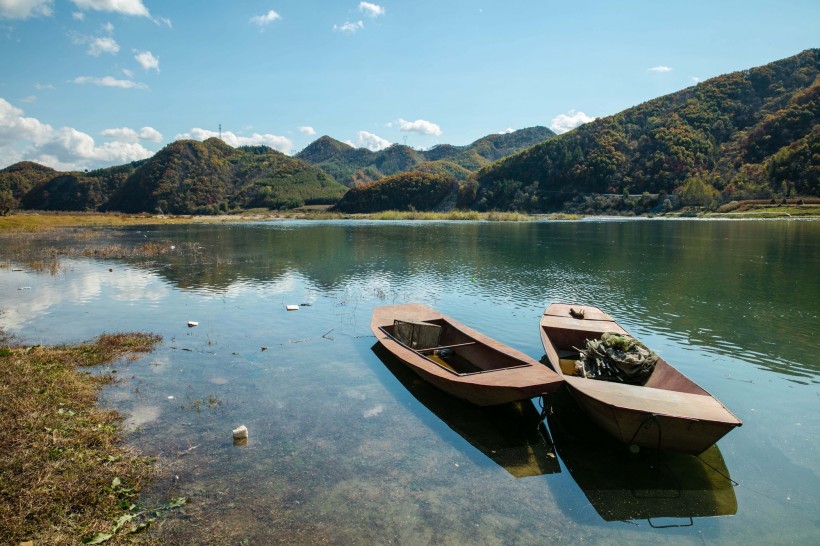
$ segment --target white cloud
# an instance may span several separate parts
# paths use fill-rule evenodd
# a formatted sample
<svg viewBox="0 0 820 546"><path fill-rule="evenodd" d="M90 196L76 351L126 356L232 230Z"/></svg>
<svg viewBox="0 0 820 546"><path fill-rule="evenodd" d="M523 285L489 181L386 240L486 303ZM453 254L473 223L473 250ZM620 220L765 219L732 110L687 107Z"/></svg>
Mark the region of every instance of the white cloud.
<svg viewBox="0 0 820 546"><path fill-rule="evenodd" d="M102 130L100 135L122 142L138 142L138 137L137 132L133 129L124 127L122 128L115 128Z"/></svg>
<svg viewBox="0 0 820 546"><path fill-rule="evenodd" d="M278 13L273 10L269 10L266 14L258 15L250 18L250 22L258 26L262 27L267 25L271 23L276 20L281 19L281 17Z"/></svg>
<svg viewBox="0 0 820 546"><path fill-rule="evenodd" d="M37 97L34 95L30 95L20 100L22 101L21 102L28 104L29 104L33 103L37 101Z"/></svg>
<svg viewBox="0 0 820 546"><path fill-rule="evenodd" d="M157 130L151 127L144 127L138 131L127 127L104 129L100 134L105 137L110 138L119 142L132 143L138 142L138 140L147 140L157 142L161 142L163 136Z"/></svg>
<svg viewBox="0 0 820 546"><path fill-rule="evenodd" d="M364 411L362 416L366 419L370 419L379 415L384 412L384 407L381 403L377 405Z"/></svg>
<svg viewBox="0 0 820 546"><path fill-rule="evenodd" d="M235 134L229 131L222 131L221 136L223 141L227 144L233 147L256 145L265 145L283 153L290 154L294 147L293 142L286 137L269 134L261 134L255 133L249 137L241 136ZM184 139L191 139L203 141L209 138L220 136L218 132L200 128L194 128L188 133L183 133L175 135L175 140Z"/></svg>
<svg viewBox="0 0 820 546"><path fill-rule="evenodd" d="M23 116L23 110L15 107L4 99L0 98L0 150L13 143L18 140L31 141L36 145L40 145L47 141L53 129L50 125L44 124L37 119Z"/></svg>
<svg viewBox="0 0 820 546"><path fill-rule="evenodd" d="M661 65L657 66L655 66L646 70L653 72L669 72L673 70L672 68L667 66Z"/></svg>
<svg viewBox="0 0 820 546"><path fill-rule="evenodd" d="M76 84L85 84L89 83L100 86L107 87L113 87L127 89L146 89L149 87L142 83L129 80L123 80L108 76L98 78L87 76L80 76L71 81Z"/></svg>
<svg viewBox="0 0 820 546"><path fill-rule="evenodd" d="M35 83L34 85L35 89L40 90L53 90L55 89L54 85L50 84L45 84Z"/></svg>
<svg viewBox="0 0 820 546"><path fill-rule="evenodd" d="M147 126L140 129L138 135L140 139L145 140L156 142L161 142L163 138L162 134L158 131L151 127Z"/></svg>
<svg viewBox="0 0 820 546"><path fill-rule="evenodd" d="M561 114L555 117L550 124L550 128L557 133L560 134L564 133L581 125L597 119L594 117L588 116L583 112L571 110L566 114Z"/></svg>
<svg viewBox="0 0 820 546"><path fill-rule="evenodd" d="M358 7L359 11L370 17L374 18L385 14L385 7L369 2L361 1Z"/></svg>
<svg viewBox="0 0 820 546"><path fill-rule="evenodd" d="M53 14L52 6L53 0L0 0L0 19L24 19L33 16L49 16Z"/></svg>
<svg viewBox="0 0 820 546"><path fill-rule="evenodd" d="M300 132L307 135L312 136L316 134L316 132L314 128L310 126L303 126L298 128L299 132Z"/></svg>
<svg viewBox="0 0 820 546"><path fill-rule="evenodd" d="M364 24L362 20L355 22L346 22L341 25L334 25L334 30L347 33L354 33L364 28Z"/></svg>
<svg viewBox="0 0 820 546"><path fill-rule="evenodd" d="M155 56L149 51L145 51L136 53L135 57L134 57L144 70L148 70L153 69L159 72L159 58Z"/></svg>
<svg viewBox="0 0 820 546"><path fill-rule="evenodd" d="M150 17L149 11L144 5L142 0L71 0L75 5L82 9L89 9L97 11L114 12L129 15Z"/></svg>
<svg viewBox="0 0 820 546"><path fill-rule="evenodd" d="M34 118L25 117L23 112L0 97L0 158L11 163L21 160L35 161L60 170L80 170L85 168L124 163L149 157L154 154L136 142L115 141L97 145L91 136L73 128L65 127L57 129ZM128 139L128 130L120 129L112 129L115 135Z"/></svg>
<svg viewBox="0 0 820 546"><path fill-rule="evenodd" d="M412 122L400 118L398 121L400 131L407 132L413 132L426 135L441 135L442 133L440 126L432 122L420 119Z"/></svg>
<svg viewBox="0 0 820 546"><path fill-rule="evenodd" d="M499 134L509 134L515 132L515 129L511 127L509 127L499 132Z"/></svg>
<svg viewBox="0 0 820 546"><path fill-rule="evenodd" d="M82 12L73 12L72 15L72 19L76 21L84 21L86 15Z"/></svg>
<svg viewBox="0 0 820 546"><path fill-rule="evenodd" d="M357 134L357 142L352 142L348 141L349 144L355 147L362 148L366 148L372 151L378 151L388 147L392 144L389 141L374 134L366 131L359 131Z"/></svg>
<svg viewBox="0 0 820 546"><path fill-rule="evenodd" d="M101 55L103 53L115 54L119 52L119 46L113 38L109 37L102 37L100 38L96 38L92 40L87 51L88 54L96 57Z"/></svg>
<svg viewBox="0 0 820 546"><path fill-rule="evenodd" d="M696 76L692 76L691 79L696 84L701 82L702 80L701 78Z"/></svg>

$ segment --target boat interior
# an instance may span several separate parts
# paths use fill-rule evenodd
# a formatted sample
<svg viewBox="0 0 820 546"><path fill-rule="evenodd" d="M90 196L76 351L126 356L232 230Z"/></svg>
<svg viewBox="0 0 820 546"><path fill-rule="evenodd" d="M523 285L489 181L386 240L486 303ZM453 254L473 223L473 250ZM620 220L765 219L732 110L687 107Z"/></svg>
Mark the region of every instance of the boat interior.
<svg viewBox="0 0 820 546"><path fill-rule="evenodd" d="M443 319L426 321L394 320L394 324L379 328L394 340L444 369L459 375L467 375L490 372L526 366L528 364L470 336Z"/></svg>
<svg viewBox="0 0 820 546"><path fill-rule="evenodd" d="M551 343L551 347L547 347L549 361L557 363L560 368L559 373L569 376L576 376L575 369L575 363L579 357L579 352L577 348L585 346L585 341L589 339L599 339L603 333L610 331L624 332L620 328L609 323L601 323L602 327L598 330L589 329L585 330L557 327L542 325L542 329ZM671 391L695 394L705 394L704 390L670 365L661 358L657 363L651 375L643 386Z"/></svg>

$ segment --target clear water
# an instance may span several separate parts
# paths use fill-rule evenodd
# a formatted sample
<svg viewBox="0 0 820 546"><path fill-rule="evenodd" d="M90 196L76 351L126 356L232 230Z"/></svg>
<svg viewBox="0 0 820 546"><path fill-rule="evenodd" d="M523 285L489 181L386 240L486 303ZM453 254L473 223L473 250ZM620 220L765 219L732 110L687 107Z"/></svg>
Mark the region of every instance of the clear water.
<svg viewBox="0 0 820 546"><path fill-rule="evenodd" d="M169 475L144 494L146 503L187 495L192 502L157 525L170 543L541 544L554 540L603 543L818 543L820 523L820 221L605 221L529 223L291 222L161 227L104 232L101 236L126 246L155 242L175 249L165 256L123 260L64 259L49 274L31 270L10 240L0 240L0 326L32 344L89 340L104 331L151 331L165 336L157 351L135 362L115 365L121 382L103 392L103 402L126 415L130 442L161 460ZM699 459L645 452L632 459L581 420L570 404L560 407L540 431L536 404L482 411L438 394L376 348L368 326L373 307L418 300L538 359L543 355L537 324L545 306L554 301L595 304L728 406L745 423ZM233 445L231 430L244 423L251 433L247 445ZM31 240L30 246L70 243Z"/></svg>

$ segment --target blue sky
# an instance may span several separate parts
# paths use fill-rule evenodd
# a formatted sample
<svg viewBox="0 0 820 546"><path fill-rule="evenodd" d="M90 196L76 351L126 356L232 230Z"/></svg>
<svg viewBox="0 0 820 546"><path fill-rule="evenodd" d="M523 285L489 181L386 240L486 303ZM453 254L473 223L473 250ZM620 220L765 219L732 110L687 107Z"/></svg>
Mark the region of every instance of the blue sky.
<svg viewBox="0 0 820 546"><path fill-rule="evenodd" d="M441 143L464 145L486 135L538 125L550 126L559 132L724 73L762 65L820 45L820 1L664 1L440 0L200 0L196 2L139 0L0 0L0 168L27 159L65 170L111 166L150 156L167 144L181 138L203 139L216 134L221 123L223 139L231 145L265 144L292 155L323 134L358 146L376 149L398 142L422 149Z"/></svg>

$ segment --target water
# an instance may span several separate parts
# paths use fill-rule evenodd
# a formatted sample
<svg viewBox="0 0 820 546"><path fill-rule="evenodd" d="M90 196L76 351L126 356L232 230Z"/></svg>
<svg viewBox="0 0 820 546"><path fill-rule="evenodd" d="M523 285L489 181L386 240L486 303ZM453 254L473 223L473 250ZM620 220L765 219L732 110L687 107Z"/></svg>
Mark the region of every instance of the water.
<svg viewBox="0 0 820 546"><path fill-rule="evenodd" d="M99 239L29 241L28 246L159 243L170 250L166 256L113 260L67 258L40 274L19 258L0 257L0 324L29 343L59 343L90 339L105 331L148 331L164 335L164 342L149 357L115 366L122 381L104 391L101 402L125 414L130 442L159 457L168 474L144 495L146 503L187 495L192 502L161 523L167 540L180 543L258 543L541 544L554 540L603 543L816 543L820 537L820 364L817 339L820 323L820 221L605 221L529 223L293 222L156 227L100 232ZM699 459L643 453L633 460L582 421L570 405L561 406L539 432L536 405L482 411L440 395L378 350L368 327L374 306L421 301L537 359L542 356L537 319L552 300L599 305L636 336L717 397L745 423ZM248 445L233 446L230 431L243 423L251 430ZM0 254L9 254L18 243L4 240Z"/></svg>

